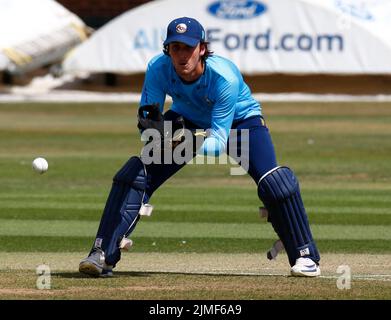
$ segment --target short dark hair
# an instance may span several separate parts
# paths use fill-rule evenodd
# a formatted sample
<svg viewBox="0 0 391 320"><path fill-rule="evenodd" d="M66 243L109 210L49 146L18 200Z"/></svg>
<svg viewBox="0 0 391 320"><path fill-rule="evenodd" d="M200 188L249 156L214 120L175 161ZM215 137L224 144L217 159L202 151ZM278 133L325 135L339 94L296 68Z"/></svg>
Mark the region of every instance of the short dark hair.
<svg viewBox="0 0 391 320"><path fill-rule="evenodd" d="M205 46L205 53L201 58L204 63L209 56L213 55L213 51L209 50L208 46L209 44L209 42L205 41L201 41L200 44ZM164 44L163 50L164 54L168 55L169 57L169 44L165 45Z"/></svg>

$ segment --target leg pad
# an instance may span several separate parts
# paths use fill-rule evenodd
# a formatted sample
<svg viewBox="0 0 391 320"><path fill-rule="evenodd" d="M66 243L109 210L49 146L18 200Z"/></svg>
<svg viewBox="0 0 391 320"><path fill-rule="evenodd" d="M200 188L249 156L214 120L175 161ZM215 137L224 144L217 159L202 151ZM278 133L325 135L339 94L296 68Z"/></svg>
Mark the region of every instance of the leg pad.
<svg viewBox="0 0 391 320"><path fill-rule="evenodd" d="M293 172L287 167L276 167L261 177L258 186L258 195L264 204L269 213L268 219L283 243L289 259L290 264L293 266L297 258L302 257L307 257L318 263L320 259L317 248L312 236L307 216L300 193L299 184Z"/></svg>
<svg viewBox="0 0 391 320"><path fill-rule="evenodd" d="M148 197L145 192L147 185L147 175L145 166L139 157L132 157L123 166L114 177L112 187L108 198L106 204L97 235L97 241L94 243L99 243L101 248L105 253L106 263L114 266L120 259L120 251L121 241L129 235L134 229L140 217L139 210L148 201Z"/></svg>

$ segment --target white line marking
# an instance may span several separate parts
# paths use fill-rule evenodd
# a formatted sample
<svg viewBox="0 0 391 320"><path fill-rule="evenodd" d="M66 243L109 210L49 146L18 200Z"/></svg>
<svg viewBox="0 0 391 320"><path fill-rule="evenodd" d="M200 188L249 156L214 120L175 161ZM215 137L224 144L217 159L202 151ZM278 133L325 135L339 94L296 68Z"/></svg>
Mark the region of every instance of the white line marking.
<svg viewBox="0 0 391 320"><path fill-rule="evenodd" d="M59 102L102 102L125 103L133 102L134 103L139 103L141 94L136 92L130 93L120 93L98 92L71 90L52 90L41 92L39 91L18 89L13 91L13 93L4 93L0 95L0 102L8 103L13 102L48 102L52 103ZM255 99L262 102L322 102L391 102L391 95L380 94L376 95L358 95L336 94L316 94L294 93L269 94L267 93L252 93ZM169 97L166 102L169 102Z"/></svg>

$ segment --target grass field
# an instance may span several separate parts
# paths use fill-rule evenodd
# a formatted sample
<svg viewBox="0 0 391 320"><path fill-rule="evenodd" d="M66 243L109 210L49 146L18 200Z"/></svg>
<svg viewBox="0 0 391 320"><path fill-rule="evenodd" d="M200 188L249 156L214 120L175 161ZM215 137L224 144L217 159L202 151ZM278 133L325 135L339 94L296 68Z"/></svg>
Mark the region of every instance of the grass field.
<svg viewBox="0 0 391 320"><path fill-rule="evenodd" d="M303 197L314 235L321 253L322 277L315 279L299 279L288 277L289 269L285 253L270 263L266 258L266 252L276 238L270 225L259 218L256 186L248 176L229 176L231 165L189 165L157 191L151 201L155 209L152 217L143 217L132 237L135 244L131 252L124 254L113 279L92 279L77 273L79 261L89 252L111 184L112 176L130 156L139 154L142 145L136 126L136 106L121 104L30 104L0 104L0 299L391 299L391 104L383 103L302 103L264 103L264 113L274 141L279 163L290 166L299 178ZM36 266L47 264L51 271L51 290L37 290ZM348 265L351 271L351 289L339 290L336 285L341 274L336 272L339 265ZM49 162L49 171L41 176L31 170L31 161L38 156L44 156Z"/></svg>

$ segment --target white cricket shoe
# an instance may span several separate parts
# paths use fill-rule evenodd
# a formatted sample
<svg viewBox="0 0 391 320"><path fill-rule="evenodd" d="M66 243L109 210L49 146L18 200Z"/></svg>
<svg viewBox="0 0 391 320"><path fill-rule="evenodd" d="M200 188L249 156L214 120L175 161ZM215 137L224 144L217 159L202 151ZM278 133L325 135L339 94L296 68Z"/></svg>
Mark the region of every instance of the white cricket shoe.
<svg viewBox="0 0 391 320"><path fill-rule="evenodd" d="M301 258L303 257L296 259L296 263L291 269L291 274L292 276L303 277L316 277L320 275L321 273L320 268L312 259L308 258Z"/></svg>
<svg viewBox="0 0 391 320"><path fill-rule="evenodd" d="M105 264L105 256L102 250L97 248L86 258L81 261L79 265L79 272L95 277L111 277L113 274L112 270L112 266Z"/></svg>

